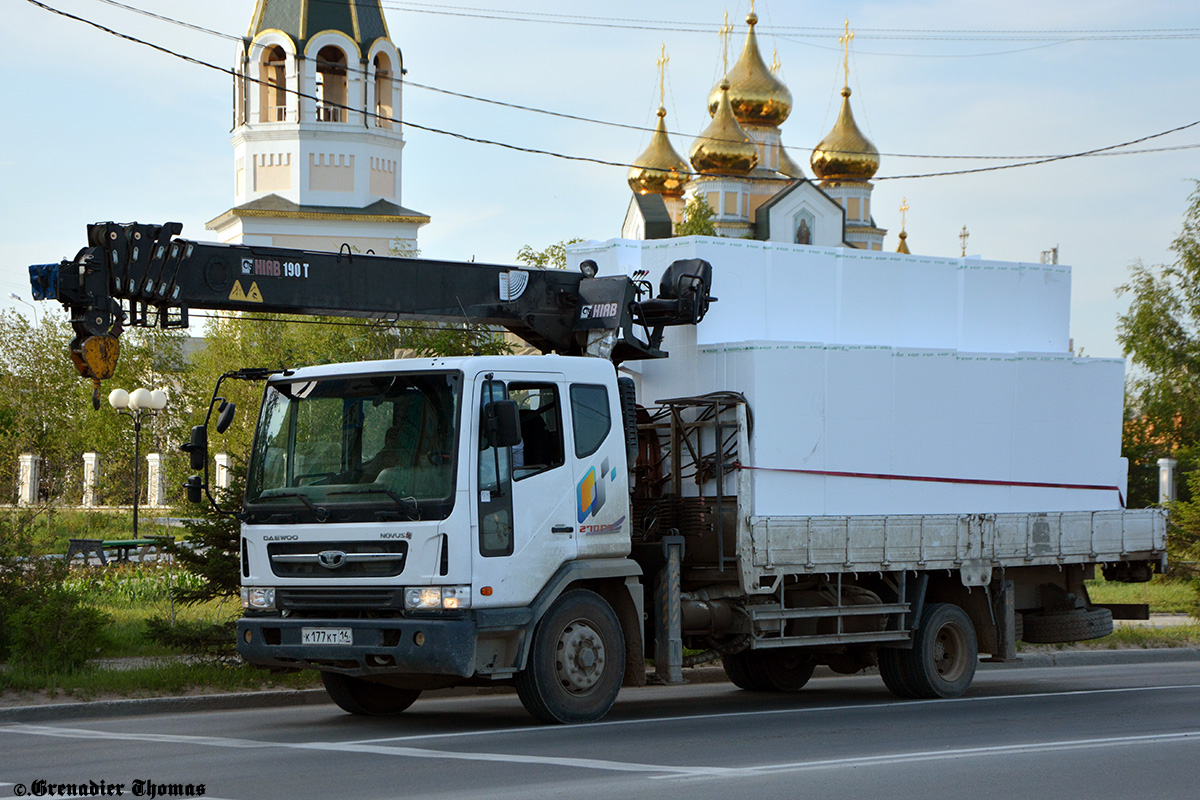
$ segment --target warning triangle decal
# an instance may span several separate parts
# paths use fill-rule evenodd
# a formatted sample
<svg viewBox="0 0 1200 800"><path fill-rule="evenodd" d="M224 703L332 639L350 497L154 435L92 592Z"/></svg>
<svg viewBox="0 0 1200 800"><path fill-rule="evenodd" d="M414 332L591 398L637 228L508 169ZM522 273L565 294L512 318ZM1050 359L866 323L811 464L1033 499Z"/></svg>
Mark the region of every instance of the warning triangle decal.
<svg viewBox="0 0 1200 800"><path fill-rule="evenodd" d="M250 302L260 303L264 302L260 291L256 282L251 284L248 294L244 298Z"/></svg>
<svg viewBox="0 0 1200 800"><path fill-rule="evenodd" d="M230 293L229 298L230 300L237 301L246 302L247 298L239 281L235 281L234 285Z"/></svg>

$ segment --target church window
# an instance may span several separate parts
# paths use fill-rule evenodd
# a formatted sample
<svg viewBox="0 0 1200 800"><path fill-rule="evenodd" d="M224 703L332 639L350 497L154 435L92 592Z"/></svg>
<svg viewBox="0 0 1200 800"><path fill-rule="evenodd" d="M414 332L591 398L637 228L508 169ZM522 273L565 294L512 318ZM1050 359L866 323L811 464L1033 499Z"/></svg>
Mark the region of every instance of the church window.
<svg viewBox="0 0 1200 800"><path fill-rule="evenodd" d="M869 221L870 219L870 213L869 209L870 205L870 198L864 198L862 202L863 202L863 219Z"/></svg>
<svg viewBox="0 0 1200 800"><path fill-rule="evenodd" d="M325 122L338 122L347 120L348 113L347 104L347 58L340 48L331 45L321 48L317 56L317 120Z"/></svg>
<svg viewBox="0 0 1200 800"><path fill-rule="evenodd" d="M857 221L861 220L860 211L860 198L852 197L848 198L847 215L849 218Z"/></svg>
<svg viewBox="0 0 1200 800"><path fill-rule="evenodd" d="M283 48L277 45L263 49L260 65L260 122L283 122L287 120L287 71L286 54Z"/></svg>
<svg viewBox="0 0 1200 800"><path fill-rule="evenodd" d="M393 84L390 61L385 53L380 53L375 56L374 62L375 84L375 127L391 128L393 113Z"/></svg>

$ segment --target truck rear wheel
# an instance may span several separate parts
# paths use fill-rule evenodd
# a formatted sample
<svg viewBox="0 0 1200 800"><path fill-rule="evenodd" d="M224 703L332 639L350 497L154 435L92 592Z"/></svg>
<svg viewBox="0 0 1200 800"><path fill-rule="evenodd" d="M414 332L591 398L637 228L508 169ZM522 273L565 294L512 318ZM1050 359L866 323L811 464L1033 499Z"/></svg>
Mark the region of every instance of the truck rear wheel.
<svg viewBox="0 0 1200 800"><path fill-rule="evenodd" d="M880 648L878 655L878 666L885 685L893 694L901 698L910 699L918 697L917 691L909 679L905 670L905 657L908 651L892 648Z"/></svg>
<svg viewBox="0 0 1200 800"><path fill-rule="evenodd" d="M969 688L978 665L978 646L974 627L965 611L957 605L943 603L927 605L922 614L922 622L915 635L913 649L899 652L905 653L904 672L918 698L948 698L961 696Z"/></svg>
<svg viewBox="0 0 1200 800"><path fill-rule="evenodd" d="M912 649L882 648L878 651L879 670L886 686L896 696L907 699L920 698L929 699L958 697L965 693L972 681L978 664L978 648L975 630L966 612L956 605L943 603L927 605L921 615L921 623L915 634Z"/></svg>
<svg viewBox="0 0 1200 800"><path fill-rule="evenodd" d="M321 672L322 680L327 692L335 703L343 710L349 713L361 715L381 716L398 714L410 707L420 695L421 691L416 689L406 689L331 672Z"/></svg>
<svg viewBox="0 0 1200 800"><path fill-rule="evenodd" d="M516 675L515 684L519 698L529 713L540 721L551 723L581 723L598 721L610 710L621 687L625 663L624 641L618 619L609 604L596 593L586 590L573 590L563 594L536 626L526 668Z"/></svg>

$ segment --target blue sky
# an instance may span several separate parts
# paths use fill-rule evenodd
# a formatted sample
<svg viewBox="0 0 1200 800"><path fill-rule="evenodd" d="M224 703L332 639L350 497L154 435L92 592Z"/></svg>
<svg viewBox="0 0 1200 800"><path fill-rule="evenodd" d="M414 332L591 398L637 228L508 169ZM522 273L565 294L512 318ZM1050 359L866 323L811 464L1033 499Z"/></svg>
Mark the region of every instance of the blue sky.
<svg viewBox="0 0 1200 800"><path fill-rule="evenodd" d="M1180 0L980 3L957 0L797 3L758 2L762 50L776 50L796 105L781 131L791 154L801 165L835 119L842 70L836 33L847 15L855 34L850 81L856 118L883 155L879 177L988 166L995 161L914 159L891 154L1010 156L1071 153L1128 141L1200 120L1200 4ZM28 297L25 266L72 256L84 243L84 225L99 220L182 221L185 237L208 238L203 225L232 204L231 81L225 76L48 13L22 0L6 0L9 61L20 65L4 83L5 124L0 132L0 307L13 306L9 291ZM681 153L706 124L705 97L721 71L720 41L713 30L727 9L735 24L730 59L741 49L748 3L531 2L502 4L476 0L465 6L383 0L389 26L412 81L512 103L627 124L651 126L657 101L656 58L664 41L668 52L668 126ZM901 197L907 197L909 244L914 253L957 255L962 225L971 230L968 252L995 259L1036 261L1041 251L1059 245L1062 262L1073 266L1072 336L1087 355L1119 356L1112 329L1123 304L1113 294L1135 259L1163 262L1200 169L1200 148L1093 158L970 175L878 181L873 205L876 222L890 231L884 247L895 249ZM617 237L629 197L624 169L522 153L408 128L403 156L403 205L432 215L419 240L426 257L509 262L524 243L539 247L568 237ZM404 96L405 120L468 135L569 154L627 163L643 149L650 134L507 109L409 87ZM48 4L224 67L233 64L235 44L89 0L45 0ZM245 34L254 0L128 0L132 5L233 35ZM641 21L619 28L513 20L513 11ZM1136 147L1200 145L1199 126ZM1114 38L1112 33L1054 33L1060 31L1142 31L1165 28L1184 38ZM474 9L507 7L504 13L481 16ZM1020 29L1029 35L980 34Z"/></svg>

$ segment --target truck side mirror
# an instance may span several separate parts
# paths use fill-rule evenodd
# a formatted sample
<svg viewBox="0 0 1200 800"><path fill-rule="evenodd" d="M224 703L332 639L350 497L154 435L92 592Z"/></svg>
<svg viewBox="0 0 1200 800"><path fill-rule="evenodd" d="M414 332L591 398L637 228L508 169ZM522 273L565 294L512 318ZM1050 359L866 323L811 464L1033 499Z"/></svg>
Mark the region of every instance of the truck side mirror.
<svg viewBox="0 0 1200 800"><path fill-rule="evenodd" d="M484 427L485 434L488 444L493 447L508 447L518 445L522 441L518 406L514 400L496 400L488 403L483 407Z"/></svg>
<svg viewBox="0 0 1200 800"><path fill-rule="evenodd" d="M204 469L208 456L207 431L203 424L192 428L189 441L180 446L181 451L188 453L190 468L195 469Z"/></svg>
<svg viewBox="0 0 1200 800"><path fill-rule="evenodd" d="M192 475L183 484L188 502L195 504L201 503L203 499L202 493L203 487L201 476L197 475Z"/></svg>
<svg viewBox="0 0 1200 800"><path fill-rule="evenodd" d="M218 409L218 417L216 425L216 433L224 433L233 421L236 410L236 405L223 399Z"/></svg>

